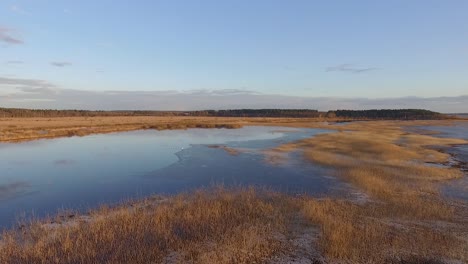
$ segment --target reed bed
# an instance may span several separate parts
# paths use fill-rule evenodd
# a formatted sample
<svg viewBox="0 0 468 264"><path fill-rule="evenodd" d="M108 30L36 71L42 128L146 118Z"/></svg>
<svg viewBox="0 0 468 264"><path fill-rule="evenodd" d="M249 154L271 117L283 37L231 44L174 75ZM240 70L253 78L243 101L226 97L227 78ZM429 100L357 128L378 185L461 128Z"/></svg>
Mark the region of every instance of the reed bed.
<svg viewBox="0 0 468 264"><path fill-rule="evenodd" d="M0 263L215 263L259 263L281 250L284 245L274 236L285 231L288 207L276 193L257 192L252 189L232 190L218 188L213 191L203 191L171 197L163 201L156 201L149 199L128 205L128 203L115 208L102 208L92 211L86 221L80 221L80 216L74 216L74 220L70 220L57 225L46 224L42 221L36 221L20 230L7 231L2 234L2 243L0 253Z"/></svg>
<svg viewBox="0 0 468 264"><path fill-rule="evenodd" d="M350 183L369 195L370 199L364 204L346 200L310 200L305 203L304 214L311 222L321 227L322 232L319 242L320 249L329 259L344 260L359 263L371 263L398 260L427 258L432 261L468 260L468 213L465 206L456 206L439 195L439 182L459 178L464 176L459 169L446 166L432 166L428 163L447 163L450 155L436 150L432 146L447 146L459 144L468 144L466 140L459 139L439 138L406 132L398 122L369 122L367 123L354 123L344 127L340 132L319 135L313 138L281 146L271 151L281 153L300 150L304 152L304 156L311 161L334 169L338 177Z"/></svg>

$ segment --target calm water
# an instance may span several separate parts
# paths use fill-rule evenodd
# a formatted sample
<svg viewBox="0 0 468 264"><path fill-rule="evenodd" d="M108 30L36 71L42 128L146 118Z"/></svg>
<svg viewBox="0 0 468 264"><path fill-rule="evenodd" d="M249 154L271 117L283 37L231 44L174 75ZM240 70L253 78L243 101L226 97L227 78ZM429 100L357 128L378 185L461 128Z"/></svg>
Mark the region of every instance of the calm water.
<svg viewBox="0 0 468 264"><path fill-rule="evenodd" d="M340 183L331 177L327 177L327 170L304 162L299 158L292 159L289 163L275 166L264 162L264 157L259 151L328 131L316 129L291 129L275 127L246 127L241 129L228 130L224 129L198 129L157 131L151 130L33 141L22 143L0 143L0 226L4 227L13 224L20 214L43 216L56 213L59 208L87 209L102 203L111 203L157 193L171 194L219 184L227 186L250 185L263 186L290 193L306 193L314 195L324 195L339 189ZM210 148L207 144L221 144L243 150L240 155L231 155L221 148Z"/></svg>
<svg viewBox="0 0 468 264"><path fill-rule="evenodd" d="M454 156L454 160L461 166L465 173L465 177L459 180L452 181L447 185L443 187L443 192L448 196L454 198L466 200L468 201L468 145L458 145L447 149L447 152L452 154ZM458 122L453 126L425 126L420 128L427 130L440 132L440 134L433 135L439 137L445 137L467 139L468 141L468 122Z"/></svg>

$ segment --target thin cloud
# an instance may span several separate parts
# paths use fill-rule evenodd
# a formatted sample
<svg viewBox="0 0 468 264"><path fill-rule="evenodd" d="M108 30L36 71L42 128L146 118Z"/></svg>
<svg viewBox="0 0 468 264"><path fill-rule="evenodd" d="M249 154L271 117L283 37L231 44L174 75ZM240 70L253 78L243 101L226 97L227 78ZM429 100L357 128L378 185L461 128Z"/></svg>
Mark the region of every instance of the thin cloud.
<svg viewBox="0 0 468 264"><path fill-rule="evenodd" d="M258 94L257 92L248 90L246 89L220 89L218 90L212 90L211 93L213 95L249 95Z"/></svg>
<svg viewBox="0 0 468 264"><path fill-rule="evenodd" d="M49 82L44 80L32 79L12 78L0 77L0 87L3 86L9 86L25 88L25 87L34 88L55 88L57 87L53 84Z"/></svg>
<svg viewBox="0 0 468 264"><path fill-rule="evenodd" d="M11 61L6 61L6 64L24 64L24 61L16 60L9 60Z"/></svg>
<svg viewBox="0 0 468 264"><path fill-rule="evenodd" d="M21 88L12 86L14 91L4 98L0 97L0 105L7 107L36 108L45 109L77 109L100 110L183 110L226 109L255 108L300 108L317 109L323 111L337 109L352 109L356 110L373 109L421 108L448 113L456 113L468 112L468 96L423 98L419 97L387 98L359 98L291 96L268 94L262 94L247 90L242 93L238 93L234 90L182 91L93 91L53 88L49 89Z"/></svg>
<svg viewBox="0 0 468 264"><path fill-rule="evenodd" d="M15 37L12 35L10 34L14 31L10 29L3 27L0 26L0 42L3 42L9 44L21 44L25 43L19 38Z"/></svg>
<svg viewBox="0 0 468 264"><path fill-rule="evenodd" d="M184 93L192 95L209 96L217 95L218 96L240 95L249 95L258 94L257 92L244 89L222 89L214 90L204 89L200 89L198 90L194 90L184 91Z"/></svg>
<svg viewBox="0 0 468 264"><path fill-rule="evenodd" d="M356 66L352 64L341 64L339 65L328 67L326 69L327 72L341 72L356 73L360 73L372 71L378 69L374 67L361 68Z"/></svg>
<svg viewBox="0 0 468 264"><path fill-rule="evenodd" d="M28 104L33 103L50 103L55 101L55 99L43 98L19 98L17 99L9 97L9 101L15 103L24 103Z"/></svg>
<svg viewBox="0 0 468 264"><path fill-rule="evenodd" d="M57 61L49 63L53 66L58 67L62 67L71 66L72 64L71 62L61 61Z"/></svg>
<svg viewBox="0 0 468 264"><path fill-rule="evenodd" d="M31 87L26 86L22 87L17 87L17 90L21 91L25 93L30 93L46 95L52 95L57 93L57 90L53 88L47 87L42 87L36 88L38 87Z"/></svg>

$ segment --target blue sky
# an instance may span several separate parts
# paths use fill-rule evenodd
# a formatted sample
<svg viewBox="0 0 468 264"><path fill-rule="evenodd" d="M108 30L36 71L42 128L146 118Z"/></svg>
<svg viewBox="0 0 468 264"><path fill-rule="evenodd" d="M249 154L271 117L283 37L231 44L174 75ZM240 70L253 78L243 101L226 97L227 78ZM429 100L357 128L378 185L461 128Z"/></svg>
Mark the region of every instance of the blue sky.
<svg viewBox="0 0 468 264"><path fill-rule="evenodd" d="M26 85L21 80L47 83L34 87L88 91L169 91L192 92L203 90L240 90L255 93L302 97L344 97L389 98L413 96L423 97L460 96L468 93L468 1L362 1L260 0L152 1L28 0L18 1L0 0L0 79L0 95L11 97L15 90Z"/></svg>

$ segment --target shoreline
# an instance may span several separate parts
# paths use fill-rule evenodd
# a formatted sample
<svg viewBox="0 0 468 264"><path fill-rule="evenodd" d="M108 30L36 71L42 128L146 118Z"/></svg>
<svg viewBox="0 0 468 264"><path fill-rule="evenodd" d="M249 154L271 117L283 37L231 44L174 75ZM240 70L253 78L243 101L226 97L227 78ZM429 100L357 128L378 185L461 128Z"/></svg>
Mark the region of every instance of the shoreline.
<svg viewBox="0 0 468 264"><path fill-rule="evenodd" d="M129 131L153 129L158 130L168 130L198 128L224 128L231 129L240 128L244 126L278 126L306 128L318 128L336 130L341 130L353 123L359 122L374 123L378 122L385 123L413 123L439 125L449 125L454 122L468 122L467 120L450 119L442 120L348 120L329 118L278 118L250 117L246 118L232 117L158 117L136 116L132 117L124 116L116 116L111 117L86 117L22 118L0 118L0 142L11 143L29 141L41 139L50 139L63 137L84 136L95 134L103 134Z"/></svg>

